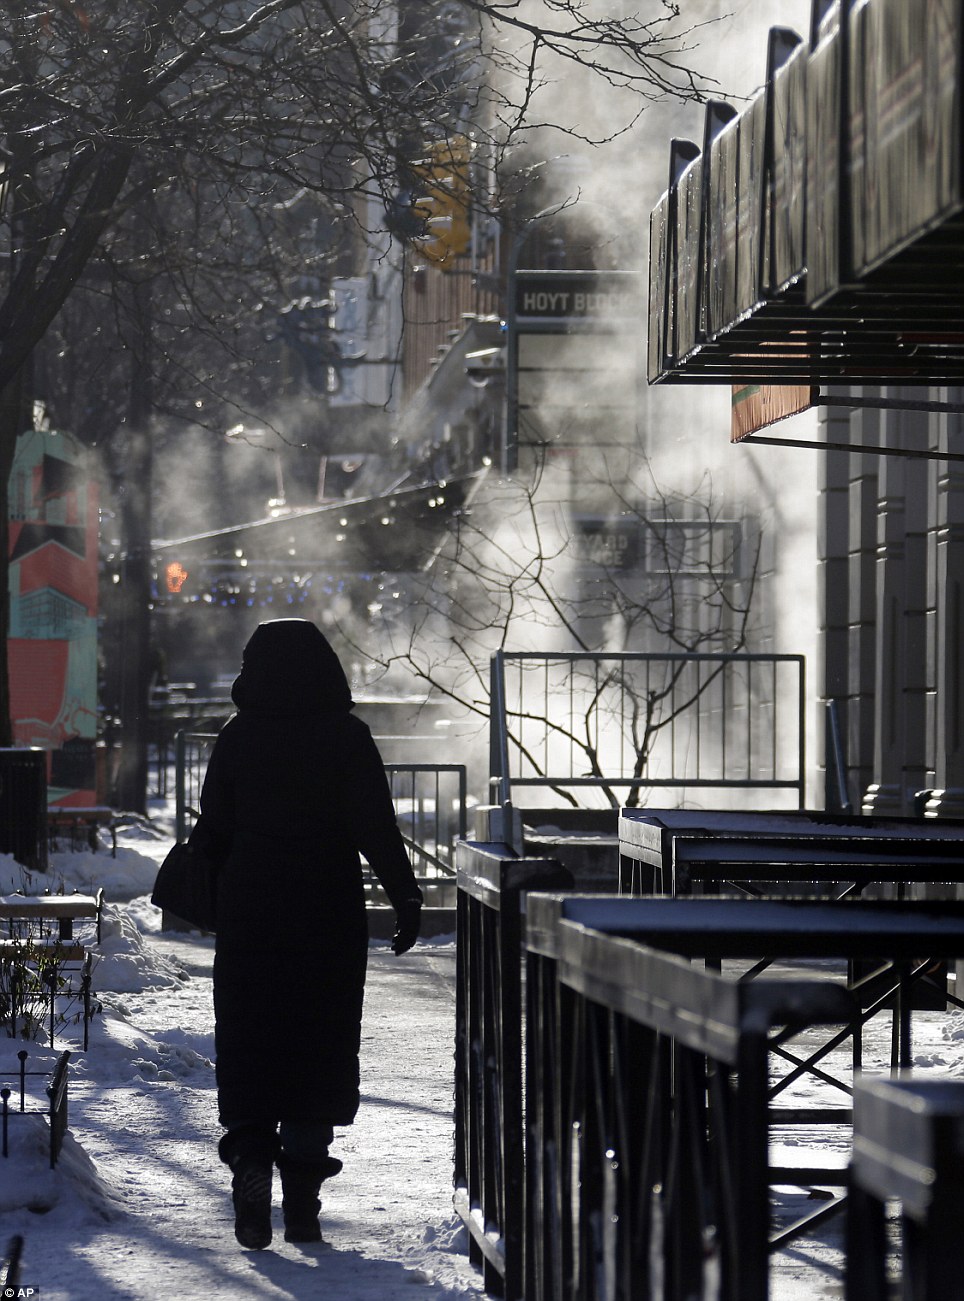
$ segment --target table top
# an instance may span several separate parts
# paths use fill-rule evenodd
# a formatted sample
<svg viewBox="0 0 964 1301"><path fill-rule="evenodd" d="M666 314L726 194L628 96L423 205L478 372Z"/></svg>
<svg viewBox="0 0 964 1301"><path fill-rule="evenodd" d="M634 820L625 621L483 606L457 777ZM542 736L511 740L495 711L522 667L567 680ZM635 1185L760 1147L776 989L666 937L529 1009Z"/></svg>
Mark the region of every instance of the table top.
<svg viewBox="0 0 964 1301"><path fill-rule="evenodd" d="M820 810L793 810L768 812L723 810L692 810L624 807L619 814L620 835L629 838L636 834L648 840L655 834L666 833L673 837L688 834L711 834L715 836L803 836L835 839L839 838L914 839L964 841L964 820L875 817L841 814Z"/></svg>
<svg viewBox="0 0 964 1301"><path fill-rule="evenodd" d="M558 922L566 922L625 938L684 956L706 958L802 958L817 957L899 959L964 957L964 901L933 901L772 899L684 898L595 895L534 895L527 900L527 944L543 952L552 950L551 932Z"/></svg>
<svg viewBox="0 0 964 1301"><path fill-rule="evenodd" d="M35 917L68 918L96 917L102 903L102 898L80 894L60 895L35 895L12 894L0 896L0 918L30 918Z"/></svg>
<svg viewBox="0 0 964 1301"><path fill-rule="evenodd" d="M697 870L708 877L719 865L731 879L771 879L964 880L964 823L910 819L846 818L814 812L770 814L644 810L623 810L619 820L619 854L644 861L655 867Z"/></svg>

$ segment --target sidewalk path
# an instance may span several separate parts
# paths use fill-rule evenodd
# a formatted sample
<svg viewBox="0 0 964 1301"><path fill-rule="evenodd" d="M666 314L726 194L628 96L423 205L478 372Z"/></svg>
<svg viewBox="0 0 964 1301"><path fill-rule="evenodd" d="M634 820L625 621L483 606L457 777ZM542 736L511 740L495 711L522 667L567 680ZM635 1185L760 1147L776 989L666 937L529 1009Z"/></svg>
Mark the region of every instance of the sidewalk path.
<svg viewBox="0 0 964 1301"><path fill-rule="evenodd" d="M70 1126L81 1152L69 1152L70 1160L90 1158L109 1193L110 1221L98 1213L95 1195L88 1215L66 1215L58 1205L46 1216L22 1211L3 1216L3 1233L25 1233L24 1284L39 1286L45 1301L112 1301L168 1297L350 1301L409 1301L417 1295L455 1299L482 1296L480 1275L466 1262L464 1232L453 1215L451 1198L454 1005L454 943L429 943L398 959L384 945L371 948L362 1051L362 1108L354 1127L337 1133L333 1150L345 1163L344 1173L324 1188L322 1220L325 1243L318 1248L284 1244L280 1223L280 1191L275 1194L275 1240L267 1252L243 1252L233 1238L228 1174L218 1161L210 982L211 942L153 936L145 940L190 977L174 986L110 997L131 1028L130 1077L99 1082L93 1062L72 1084ZM283 1069L283 1062L252 1062L253 1073Z"/></svg>

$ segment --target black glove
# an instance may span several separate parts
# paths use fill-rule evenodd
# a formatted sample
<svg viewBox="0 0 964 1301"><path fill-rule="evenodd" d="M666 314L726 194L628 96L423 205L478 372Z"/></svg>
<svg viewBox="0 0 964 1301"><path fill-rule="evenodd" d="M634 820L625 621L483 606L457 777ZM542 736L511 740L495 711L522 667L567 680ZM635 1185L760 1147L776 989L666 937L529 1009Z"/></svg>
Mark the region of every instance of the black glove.
<svg viewBox="0 0 964 1301"><path fill-rule="evenodd" d="M414 946L420 933L421 901L416 899L403 901L396 907L396 927L392 942L392 950L397 955L405 953Z"/></svg>

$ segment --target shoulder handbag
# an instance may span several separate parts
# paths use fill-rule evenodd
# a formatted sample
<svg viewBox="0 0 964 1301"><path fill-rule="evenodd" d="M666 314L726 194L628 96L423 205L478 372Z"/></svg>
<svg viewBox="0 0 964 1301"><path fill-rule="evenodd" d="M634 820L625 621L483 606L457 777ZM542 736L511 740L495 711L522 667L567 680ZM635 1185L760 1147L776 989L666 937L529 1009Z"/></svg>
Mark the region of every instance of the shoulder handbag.
<svg viewBox="0 0 964 1301"><path fill-rule="evenodd" d="M218 865L195 847L187 843L176 842L161 865L156 878L151 899L152 904L205 931L214 932L216 928L216 904Z"/></svg>

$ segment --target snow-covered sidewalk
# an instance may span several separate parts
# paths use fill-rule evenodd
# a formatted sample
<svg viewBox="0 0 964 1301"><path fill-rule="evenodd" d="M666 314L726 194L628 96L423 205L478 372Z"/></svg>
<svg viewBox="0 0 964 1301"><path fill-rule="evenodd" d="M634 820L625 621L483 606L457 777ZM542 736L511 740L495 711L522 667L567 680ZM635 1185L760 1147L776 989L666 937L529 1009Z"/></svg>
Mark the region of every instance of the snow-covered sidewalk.
<svg viewBox="0 0 964 1301"><path fill-rule="evenodd" d="M333 1151L344 1161L344 1173L323 1188L323 1245L307 1247L284 1243L276 1190L276 1238L267 1252L244 1252L233 1239L228 1171L218 1162L210 972L213 940L157 933L154 911L142 896L109 908L96 987L105 1009L94 1019L89 1052L71 1057L70 1134L56 1171L47 1171L46 1124L39 1115L10 1119L10 1157L0 1165L0 1242L19 1232L24 1238L22 1284L40 1288L44 1301L102 1301L172 1295L209 1298L322 1297L338 1301L411 1299L413 1284L435 1298L481 1297L481 1276L467 1264L465 1235L451 1208L454 1005L454 943L449 939L426 943L399 959L383 944L372 944L362 1048L362 1106L356 1125L337 1133ZM0 1065L12 1084L18 1044L4 1039ZM55 1055L38 1045L30 1052L30 1069L52 1062ZM253 1073L285 1070L285 1060L252 1061ZM77 1049L80 1027L57 1045Z"/></svg>
<svg viewBox="0 0 964 1301"><path fill-rule="evenodd" d="M467 1236L452 1210L455 943L451 937L425 941L399 959L384 942L371 944L362 1051L362 1106L355 1125L337 1133L333 1150L344 1162L344 1172L323 1187L323 1245L284 1244L276 1189L275 1241L266 1252L245 1252L234 1242L228 1171L218 1162L211 986L213 939L160 932L160 916L147 898L158 864L170 842L129 833L114 859L106 854L56 854L48 879L28 881L13 861L0 855L0 891L105 888L108 903L93 982L104 1009L94 1017L89 1052L81 1051L82 1027L66 1026L55 1050L30 1044L29 1070L51 1069L61 1049L70 1048L70 1131L56 1171L48 1170L48 1125L40 1114L10 1117L10 1158L0 1158L0 1248L16 1233L25 1238L21 1283L38 1288L44 1301L146 1301L161 1296L349 1301L400 1301L421 1294L440 1299L482 1298L481 1275L467 1263ZM840 1215L814 1234L789 1245L772 1261L772 1301L840 1301L843 1295ZM960 1078L964 1067L964 1013L915 1015L915 1071ZM844 1166L850 1139L844 1128L773 1135L779 1161L810 1164L817 1155ZM890 1017L876 1018L865 1040L865 1070L887 1071ZM0 1083L15 1085L19 1042L0 1037ZM807 1209L807 1191L785 1189L777 1195L795 1215ZM818 1082L803 1080L800 1106L826 1102ZM285 1070L285 1059L252 1061L254 1074ZM44 1106L43 1080L34 1079L32 1106ZM83 922L77 930L93 940L92 925Z"/></svg>

